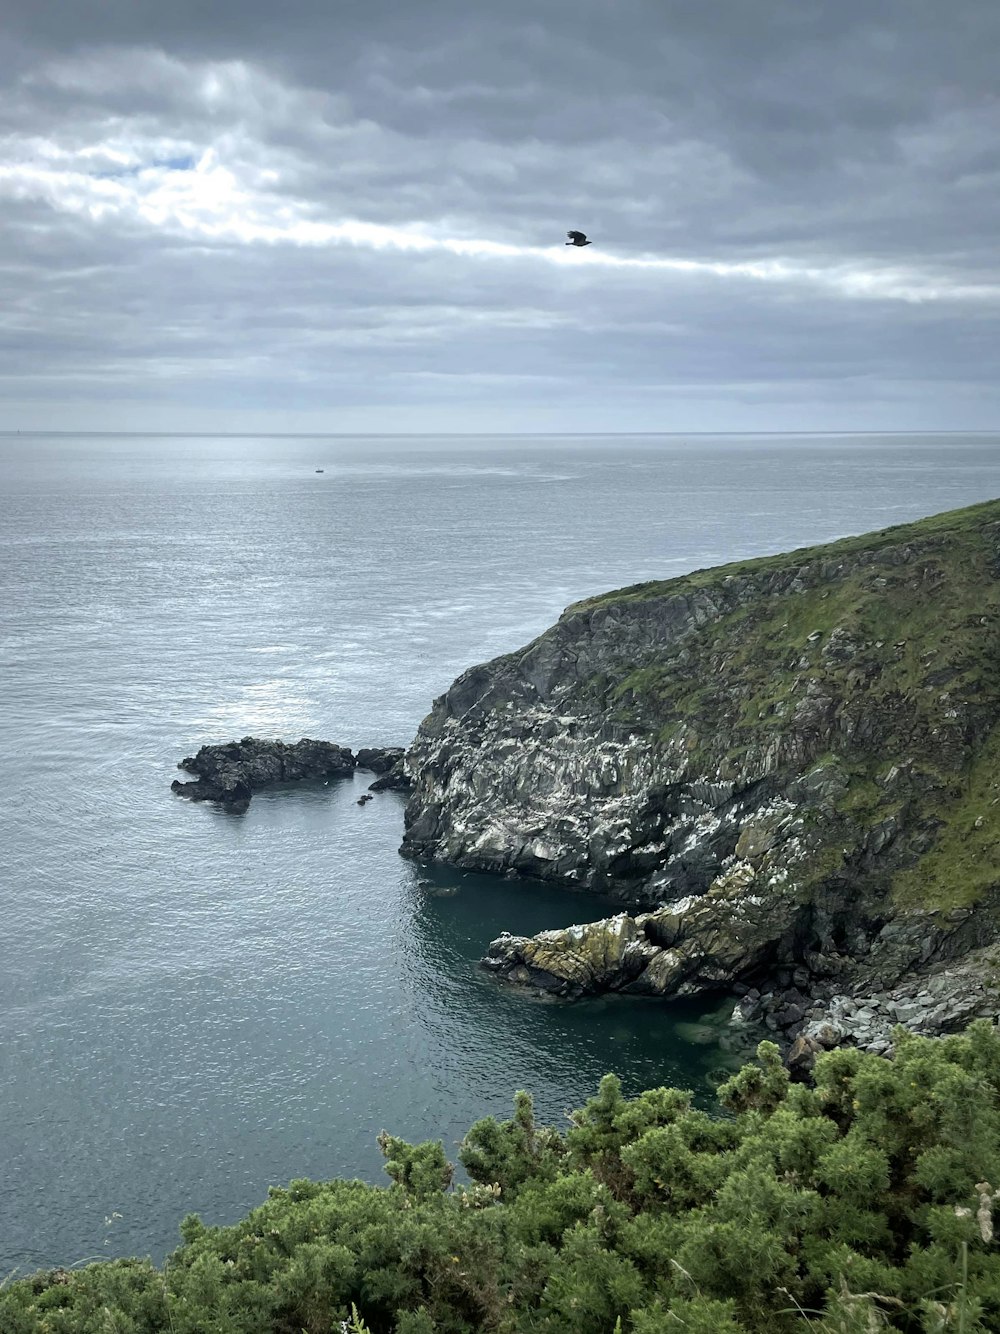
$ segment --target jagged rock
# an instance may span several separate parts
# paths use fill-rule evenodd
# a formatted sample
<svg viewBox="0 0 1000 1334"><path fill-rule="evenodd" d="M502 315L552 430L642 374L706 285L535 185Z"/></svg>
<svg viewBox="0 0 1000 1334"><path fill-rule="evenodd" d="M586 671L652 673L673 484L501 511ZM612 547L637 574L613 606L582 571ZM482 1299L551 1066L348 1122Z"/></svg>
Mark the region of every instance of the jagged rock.
<svg viewBox="0 0 1000 1334"><path fill-rule="evenodd" d="M794 1041L785 1058L785 1062L794 1077L805 1080L814 1067L817 1054L823 1050L823 1046L816 1038L800 1034Z"/></svg>
<svg viewBox="0 0 1000 1334"><path fill-rule="evenodd" d="M792 1004L784 1007L776 1012L775 1016L778 1026L782 1028L787 1028L803 1020L805 1016L805 1011L799 1004Z"/></svg>
<svg viewBox="0 0 1000 1334"><path fill-rule="evenodd" d="M894 1041L893 1030L898 1025L918 1034L939 1035L961 1030L975 1017L996 1020L1000 1012L1000 947L992 946L972 950L959 961L934 964L935 969L884 993L853 996L838 993L810 1007L802 1036L814 1038L824 1047L851 1044L879 1054L891 1055Z"/></svg>
<svg viewBox="0 0 1000 1334"><path fill-rule="evenodd" d="M810 1025L803 1036L813 1039L821 1046L825 1048L832 1048L837 1046L842 1042L844 1035L843 1030L834 1024L821 1022L814 1025Z"/></svg>
<svg viewBox="0 0 1000 1334"><path fill-rule="evenodd" d="M738 1000L732 1012L729 1022L731 1026L737 1027L752 1023L761 1017L762 1011L759 994L747 993Z"/></svg>
<svg viewBox="0 0 1000 1334"><path fill-rule="evenodd" d="M623 913L611 919L545 932L530 938L505 934L491 942L484 962L488 968L516 982L528 978L535 984L563 995L578 995L622 988L645 968L656 950L644 942L634 919Z"/></svg>
<svg viewBox="0 0 1000 1334"><path fill-rule="evenodd" d="M368 791L375 792L390 790L409 790L412 785L405 766L405 749L400 747L388 748L362 748L358 753L356 761L358 768L366 769L379 775L377 779L369 785Z"/></svg>
<svg viewBox="0 0 1000 1334"><path fill-rule="evenodd" d="M397 767L382 775L370 784L368 790L372 792L391 790L409 791L413 785L401 762Z"/></svg>
<svg viewBox="0 0 1000 1334"><path fill-rule="evenodd" d="M622 590L575 604L532 645L464 673L435 704L406 757L415 784L407 807L403 854L473 869L534 876L612 894L629 907L636 938L613 966L573 971L548 944L544 968L525 962L529 947L494 961L498 971L560 987L686 995L779 970L815 995L829 978L843 994L879 995L917 969L953 960L997 937L1000 918L1000 811L990 794L1000 750L1000 650L991 628L1000 614L1000 503L992 502L931 520L813 549ZM978 878L960 889L965 919L951 915L953 888L940 869L960 854ZM920 678L930 663L953 672L944 691ZM856 1030L875 1033L888 1019L875 1010ZM982 826L962 814L962 801L972 792ZM897 638L874 638L872 625L898 625Z"/></svg>
<svg viewBox="0 0 1000 1334"><path fill-rule="evenodd" d="M684 995L723 986L731 976L750 971L762 962L772 937L770 919L761 912L763 898L751 892L755 879L742 863L716 881L711 891L690 903L684 901L660 912L632 917L626 914L561 931L548 931L531 938L504 936L491 943L487 958L490 969L510 978L523 965L565 984L566 994L620 990L649 995Z"/></svg>
<svg viewBox="0 0 1000 1334"><path fill-rule="evenodd" d="M276 783L345 777L354 773L355 761L351 750L332 743L305 738L296 743L289 743L246 737L241 740L218 745L203 746L194 757L184 758L177 767L199 775L198 781L186 783L174 780L171 785L172 791L196 801L216 801L232 811L245 811L254 792Z"/></svg>
<svg viewBox="0 0 1000 1334"><path fill-rule="evenodd" d="M196 756L183 759L177 767L201 775L198 782L185 783L175 780L171 784L172 791L196 801L206 800L219 802L231 811L245 811L254 792L277 783L347 777L357 768L367 769L381 776L369 786L369 792L388 790L409 790L411 782L406 769L404 747L362 748L355 757L350 749L329 742L303 739L294 744L246 737L239 741L201 747Z"/></svg>
<svg viewBox="0 0 1000 1334"><path fill-rule="evenodd" d="M405 752L404 747L370 748L365 747L358 750L356 758L356 767L364 770L368 770L377 774L385 774L398 766L403 759Z"/></svg>

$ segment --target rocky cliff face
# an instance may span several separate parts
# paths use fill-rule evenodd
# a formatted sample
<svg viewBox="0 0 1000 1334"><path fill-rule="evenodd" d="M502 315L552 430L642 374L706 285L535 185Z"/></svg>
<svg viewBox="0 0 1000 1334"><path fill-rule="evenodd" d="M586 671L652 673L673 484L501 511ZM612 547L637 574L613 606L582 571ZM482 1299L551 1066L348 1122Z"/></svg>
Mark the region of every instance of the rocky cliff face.
<svg viewBox="0 0 1000 1334"><path fill-rule="evenodd" d="M871 989L891 985L910 970L981 947L996 935L993 891L1000 879L1000 501L878 533L623 590L571 606L551 629L521 651L467 671L433 706L406 758L414 789L406 814L405 856L557 880L617 896L632 911L603 925L494 942L486 962L505 975L567 993L620 989L664 995L689 993L785 969L809 980L856 978Z"/></svg>

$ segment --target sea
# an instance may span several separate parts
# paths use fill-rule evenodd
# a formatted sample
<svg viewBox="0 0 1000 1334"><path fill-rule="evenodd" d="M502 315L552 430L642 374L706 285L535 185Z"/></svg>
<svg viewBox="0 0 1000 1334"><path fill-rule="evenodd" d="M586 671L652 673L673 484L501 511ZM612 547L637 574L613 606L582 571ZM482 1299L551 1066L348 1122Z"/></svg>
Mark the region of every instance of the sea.
<svg viewBox="0 0 1000 1334"><path fill-rule="evenodd" d="M705 1105L734 1058L721 1046L726 1010L718 997L674 1003L612 997L565 1004L502 988L477 962L500 930L527 933L605 916L608 903L555 886L418 866L399 857L404 797L393 792L356 804L373 776L259 793L241 816L173 796L178 761L204 744L243 737L320 738L355 747L408 744L433 702L465 668L530 642L574 600L628 584L872 530L1000 495L1000 435L800 436L272 437L0 435L0 721L5 769L0 825L0 1277L120 1255L163 1257L177 1245L180 1218L195 1211L209 1224L231 1223L293 1177L385 1180L375 1138L382 1129L411 1140L440 1139L453 1160L463 1132L481 1116L509 1116L515 1090L531 1091L539 1120L562 1127L610 1070L631 1094L662 1083L688 1086Z"/></svg>

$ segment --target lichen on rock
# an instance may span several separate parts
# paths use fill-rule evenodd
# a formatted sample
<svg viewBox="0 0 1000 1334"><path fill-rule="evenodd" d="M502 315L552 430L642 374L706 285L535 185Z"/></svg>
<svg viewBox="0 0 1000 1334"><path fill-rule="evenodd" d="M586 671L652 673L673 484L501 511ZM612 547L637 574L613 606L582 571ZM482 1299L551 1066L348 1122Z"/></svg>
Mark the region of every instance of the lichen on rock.
<svg viewBox="0 0 1000 1334"><path fill-rule="evenodd" d="M676 996L799 968L819 987L862 967L868 980L888 987L912 970L980 948L997 934L994 901L1000 871L1000 501L875 533L621 590L576 604L527 648L466 671L434 705L405 758L413 785L402 852L414 858L547 879L612 895L629 909L603 924L494 942L486 961L497 973L570 993L618 989Z"/></svg>

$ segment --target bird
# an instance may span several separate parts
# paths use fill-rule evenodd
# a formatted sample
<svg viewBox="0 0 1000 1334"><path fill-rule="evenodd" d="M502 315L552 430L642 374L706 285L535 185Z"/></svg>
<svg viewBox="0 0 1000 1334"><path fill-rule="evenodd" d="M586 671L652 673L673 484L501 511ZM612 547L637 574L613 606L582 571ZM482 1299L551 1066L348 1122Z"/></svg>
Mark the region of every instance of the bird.
<svg viewBox="0 0 1000 1334"><path fill-rule="evenodd" d="M565 244L580 247L591 244L584 233L577 230L569 230L566 235L570 238Z"/></svg>

